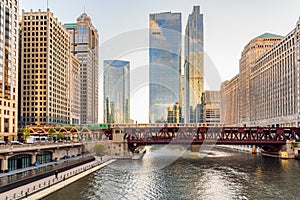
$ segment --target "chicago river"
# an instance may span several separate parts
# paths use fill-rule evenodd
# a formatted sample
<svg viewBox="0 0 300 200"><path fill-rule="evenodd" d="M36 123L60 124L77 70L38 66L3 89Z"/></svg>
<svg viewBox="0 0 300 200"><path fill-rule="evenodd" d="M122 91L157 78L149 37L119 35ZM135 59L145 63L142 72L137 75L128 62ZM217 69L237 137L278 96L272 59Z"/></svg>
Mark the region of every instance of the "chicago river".
<svg viewBox="0 0 300 200"><path fill-rule="evenodd" d="M300 183L297 176L300 172L300 161L291 159L287 160L256 155L219 148L200 150L200 153L187 150L182 146L161 146L155 145L147 148L147 152L142 160L119 160L94 173L47 197L46 200L82 199L80 200L117 199L187 199L185 200L203 199L297 199Z"/></svg>

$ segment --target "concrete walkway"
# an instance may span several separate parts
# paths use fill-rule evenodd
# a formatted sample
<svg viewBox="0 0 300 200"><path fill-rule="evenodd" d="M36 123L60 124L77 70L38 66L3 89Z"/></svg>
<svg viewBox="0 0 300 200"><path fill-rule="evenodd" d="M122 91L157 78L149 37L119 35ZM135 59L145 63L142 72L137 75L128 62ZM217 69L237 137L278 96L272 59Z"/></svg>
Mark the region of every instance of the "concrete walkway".
<svg viewBox="0 0 300 200"><path fill-rule="evenodd" d="M71 164L76 163L84 159L82 156L78 156L70 158L66 160L59 160L55 162L51 162L43 164L40 164L38 167L34 166L29 167L21 169L14 170L6 173L1 173L0 176L0 187L2 187L8 184L18 181L22 179L26 179L37 175L45 173L49 171L61 168Z"/></svg>
<svg viewBox="0 0 300 200"><path fill-rule="evenodd" d="M0 178L3 177L9 176L17 174L24 172L33 170L49 166L58 165L58 164L66 162L66 161L77 160L83 157L81 156L75 156L77 157L68 158L67 160L63 160L63 159L57 161L45 163L44 164L40 164L38 167L34 166L29 167L15 170L8 172L4 173L0 173Z"/></svg>
<svg viewBox="0 0 300 200"><path fill-rule="evenodd" d="M93 172L116 160L108 156L106 156L101 158L103 159L98 158L94 161L71 169L63 172L58 173L57 177L54 175L48 177L28 184L0 194L0 199L6 200L19 199L40 199L64 187Z"/></svg>

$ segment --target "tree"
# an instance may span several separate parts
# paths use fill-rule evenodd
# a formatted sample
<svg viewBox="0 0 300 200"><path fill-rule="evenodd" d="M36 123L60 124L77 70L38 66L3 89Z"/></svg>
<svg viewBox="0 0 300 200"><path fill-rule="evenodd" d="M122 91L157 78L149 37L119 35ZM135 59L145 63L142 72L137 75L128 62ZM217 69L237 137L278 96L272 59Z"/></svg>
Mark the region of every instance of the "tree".
<svg viewBox="0 0 300 200"><path fill-rule="evenodd" d="M97 156L103 156L105 152L104 153L105 149L105 146L102 144L96 144L94 147L94 152L95 152Z"/></svg>
<svg viewBox="0 0 300 200"><path fill-rule="evenodd" d="M55 131L54 128L50 128L48 131L49 134L51 138L52 141L54 136Z"/></svg>
<svg viewBox="0 0 300 200"><path fill-rule="evenodd" d="M22 140L24 140L25 142L26 138L30 135L30 130L27 128L23 128L22 131L23 135L22 136Z"/></svg>
<svg viewBox="0 0 300 200"><path fill-rule="evenodd" d="M65 138L64 134L60 133L58 134L57 135L57 139L59 140L63 140Z"/></svg>

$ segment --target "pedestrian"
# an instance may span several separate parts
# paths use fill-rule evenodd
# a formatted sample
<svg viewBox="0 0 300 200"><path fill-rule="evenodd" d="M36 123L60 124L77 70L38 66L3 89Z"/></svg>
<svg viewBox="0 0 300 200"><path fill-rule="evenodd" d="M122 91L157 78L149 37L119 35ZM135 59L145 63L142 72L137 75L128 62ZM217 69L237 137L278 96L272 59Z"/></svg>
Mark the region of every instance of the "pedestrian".
<svg viewBox="0 0 300 200"><path fill-rule="evenodd" d="M58 170L56 170L55 173L55 177L57 180L58 176Z"/></svg>

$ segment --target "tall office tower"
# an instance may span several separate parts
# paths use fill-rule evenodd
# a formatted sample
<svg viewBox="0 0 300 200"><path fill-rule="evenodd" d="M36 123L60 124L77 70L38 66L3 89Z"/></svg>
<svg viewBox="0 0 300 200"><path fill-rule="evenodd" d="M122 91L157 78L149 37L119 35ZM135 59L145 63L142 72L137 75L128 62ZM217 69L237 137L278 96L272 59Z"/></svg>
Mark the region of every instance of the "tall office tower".
<svg viewBox="0 0 300 200"><path fill-rule="evenodd" d="M129 123L130 119L130 64L128 61L114 60L105 60L104 63L104 96L103 94L104 100L104 123L119 123L117 124Z"/></svg>
<svg viewBox="0 0 300 200"><path fill-rule="evenodd" d="M268 33L265 33L251 40L245 47L242 53L240 61L240 67L239 72L240 70L239 81L240 81L239 86L240 86L239 91L239 121L240 125L249 125L251 117L250 114L250 73L258 58L265 53L270 49L283 38L277 35Z"/></svg>
<svg viewBox="0 0 300 200"><path fill-rule="evenodd" d="M76 57L71 54L70 61L70 123L73 124L79 124L81 123L80 119L81 115L81 103L80 96L81 98L80 91L81 86L80 77L80 62Z"/></svg>
<svg viewBox="0 0 300 200"><path fill-rule="evenodd" d="M69 79L70 51L70 35L49 9L46 11L28 12L22 11L22 15L20 39L21 43L20 58L20 63L19 68L21 76L19 80L21 85L20 90L21 90L19 98L20 106L20 122L23 124L45 124L70 123Z"/></svg>
<svg viewBox="0 0 300 200"><path fill-rule="evenodd" d="M17 49L18 45L18 17L19 1L15 0L9 0L7 1L0 1L0 56L0 122L0 140L4 140L13 139L17 133L17 115L18 117L17 109L18 87L18 71L17 67L18 63L18 53Z"/></svg>
<svg viewBox="0 0 300 200"><path fill-rule="evenodd" d="M187 22L185 33L185 65L184 63L185 71L185 81L186 79L185 88L185 113L184 115L186 123L199 123L203 122L203 117L201 101L202 95L204 91L204 52L203 29L203 14L200 14L200 6L193 6L193 12L189 16Z"/></svg>
<svg viewBox="0 0 300 200"><path fill-rule="evenodd" d="M77 18L77 23L66 24L64 25L71 35L71 51L80 61L81 65L80 69L81 81L81 124L93 124L98 123L98 81L99 77L98 48L98 34L96 29L91 22L91 18L85 13Z"/></svg>
<svg viewBox="0 0 300 200"><path fill-rule="evenodd" d="M149 53L149 79L150 83L149 90L149 119L150 123L167 122L167 115L168 107L179 101L179 83L180 75L179 71L181 67L179 63L181 48L181 13L176 13L166 12L164 13L150 14L150 23L149 42L150 46Z"/></svg>

